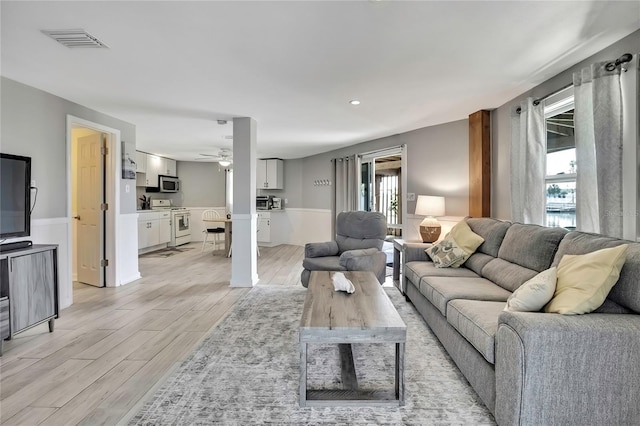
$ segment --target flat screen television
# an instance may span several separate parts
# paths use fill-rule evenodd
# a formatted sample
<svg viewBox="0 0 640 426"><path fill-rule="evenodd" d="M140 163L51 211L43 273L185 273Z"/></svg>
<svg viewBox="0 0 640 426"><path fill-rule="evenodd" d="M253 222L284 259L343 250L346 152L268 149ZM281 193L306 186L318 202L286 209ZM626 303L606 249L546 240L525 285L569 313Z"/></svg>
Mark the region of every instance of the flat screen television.
<svg viewBox="0 0 640 426"><path fill-rule="evenodd" d="M31 158L22 156L0 153L0 239L16 237L24 237L30 235L30 213L31 200L30 196L31 168Z"/></svg>

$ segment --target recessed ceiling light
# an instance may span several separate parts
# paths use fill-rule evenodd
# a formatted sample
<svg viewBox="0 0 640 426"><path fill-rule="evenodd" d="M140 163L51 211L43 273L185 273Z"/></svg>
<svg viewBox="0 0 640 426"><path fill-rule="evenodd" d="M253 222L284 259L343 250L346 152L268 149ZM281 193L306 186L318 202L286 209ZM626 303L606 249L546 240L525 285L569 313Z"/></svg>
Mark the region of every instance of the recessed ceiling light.
<svg viewBox="0 0 640 426"><path fill-rule="evenodd" d="M358 100L352 100L348 102L352 105L359 105L361 102Z"/></svg>

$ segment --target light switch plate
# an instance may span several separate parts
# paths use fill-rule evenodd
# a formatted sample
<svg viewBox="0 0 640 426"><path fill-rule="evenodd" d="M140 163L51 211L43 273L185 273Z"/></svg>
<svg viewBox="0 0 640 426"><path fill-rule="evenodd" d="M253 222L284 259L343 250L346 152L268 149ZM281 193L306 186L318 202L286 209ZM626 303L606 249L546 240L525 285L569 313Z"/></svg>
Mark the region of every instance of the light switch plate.
<svg viewBox="0 0 640 426"><path fill-rule="evenodd" d="M414 193L407 193L407 201L415 201L415 198L416 194Z"/></svg>

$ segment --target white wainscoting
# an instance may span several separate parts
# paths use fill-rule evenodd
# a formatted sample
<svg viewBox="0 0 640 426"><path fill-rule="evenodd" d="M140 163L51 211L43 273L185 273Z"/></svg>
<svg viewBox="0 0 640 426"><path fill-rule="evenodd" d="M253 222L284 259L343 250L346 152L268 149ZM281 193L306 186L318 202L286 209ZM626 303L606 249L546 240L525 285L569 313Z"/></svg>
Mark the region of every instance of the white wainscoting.
<svg viewBox="0 0 640 426"><path fill-rule="evenodd" d="M115 286L124 285L141 278L138 263L138 241L137 237L138 231L138 213L133 213L129 214L123 214L119 215L119 221L117 241L117 250L116 277Z"/></svg>
<svg viewBox="0 0 640 426"><path fill-rule="evenodd" d="M307 242L323 242L333 239L331 232L331 210L327 209L317 209L289 208L282 212L276 213L287 215L285 219L290 229L284 229L280 235L271 235L272 240L276 240L283 244L288 244L304 246Z"/></svg>
<svg viewBox="0 0 640 426"><path fill-rule="evenodd" d="M70 222L68 218L64 217L60 218L32 219L31 224L30 237L10 239L10 242L16 241L31 240L35 244L53 244L58 245L58 297L59 309L63 309L70 306L73 300L71 262L71 248L68 243L67 239Z"/></svg>

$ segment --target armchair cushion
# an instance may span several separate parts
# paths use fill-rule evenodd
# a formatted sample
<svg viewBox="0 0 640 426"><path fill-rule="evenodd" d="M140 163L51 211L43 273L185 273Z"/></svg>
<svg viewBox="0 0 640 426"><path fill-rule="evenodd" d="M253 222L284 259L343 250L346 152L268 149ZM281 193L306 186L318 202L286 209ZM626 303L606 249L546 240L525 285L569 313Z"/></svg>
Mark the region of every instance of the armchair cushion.
<svg viewBox="0 0 640 426"><path fill-rule="evenodd" d="M339 256L324 256L326 257L307 258L303 259L303 268L310 271L343 271L347 269L341 265L340 258Z"/></svg>
<svg viewBox="0 0 640 426"><path fill-rule="evenodd" d="M369 248L363 249L350 250L343 252L340 256L340 264L349 270L356 270L349 267L350 266L362 265L363 262L368 264L372 262L372 255L376 255L377 253L381 253L381 251L375 248ZM373 256L374 259L377 256ZM367 270L372 268L366 268ZM385 257L386 260L386 254Z"/></svg>
<svg viewBox="0 0 640 426"><path fill-rule="evenodd" d="M386 254L375 248L369 248L367 249L363 249L351 250L343 252L340 257L340 265L351 271L370 271L374 273L380 283L383 283L385 279L386 265Z"/></svg>
<svg viewBox="0 0 640 426"><path fill-rule="evenodd" d="M329 241L327 242L313 243L309 243L305 244L305 258L314 258L328 256L336 256L340 253L336 241Z"/></svg>
<svg viewBox="0 0 640 426"><path fill-rule="evenodd" d="M336 222L336 241L339 247L340 252L357 249L376 248L381 251L386 235L386 219L384 215L376 212L354 211L339 213Z"/></svg>

